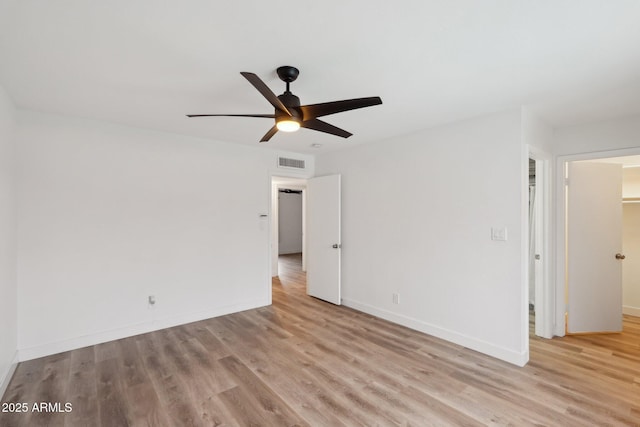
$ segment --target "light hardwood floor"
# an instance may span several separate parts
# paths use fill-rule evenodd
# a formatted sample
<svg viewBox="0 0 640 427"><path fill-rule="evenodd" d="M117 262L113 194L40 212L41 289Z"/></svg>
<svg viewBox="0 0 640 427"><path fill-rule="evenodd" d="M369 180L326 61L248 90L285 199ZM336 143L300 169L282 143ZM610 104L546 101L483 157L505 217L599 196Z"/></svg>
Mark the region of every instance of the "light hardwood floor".
<svg viewBox="0 0 640 427"><path fill-rule="evenodd" d="M640 318L625 317L622 334L571 337L549 340L532 338L530 363L522 369L478 353L344 307L337 307L306 296L304 292L305 275L299 270L299 257L291 256L282 260L280 280L274 280L273 305L20 363L2 402L49 402L72 403L71 413L0 413L0 426L181 426L185 425L284 426L365 426L386 425L427 426L532 425L565 426L615 425L640 426Z"/></svg>

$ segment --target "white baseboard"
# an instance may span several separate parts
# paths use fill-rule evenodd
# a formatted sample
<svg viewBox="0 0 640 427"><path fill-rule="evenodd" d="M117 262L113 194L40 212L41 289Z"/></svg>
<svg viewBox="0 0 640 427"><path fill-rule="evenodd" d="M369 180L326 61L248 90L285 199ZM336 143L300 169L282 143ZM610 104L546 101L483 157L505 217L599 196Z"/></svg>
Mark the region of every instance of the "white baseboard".
<svg viewBox="0 0 640 427"><path fill-rule="evenodd" d="M638 307L627 306L623 306L623 314L633 316L640 317L640 308Z"/></svg>
<svg viewBox="0 0 640 427"><path fill-rule="evenodd" d="M3 401L4 393L5 393L14 374L19 360L18 355L18 351L16 351L13 359L4 377L0 377L0 401Z"/></svg>
<svg viewBox="0 0 640 427"><path fill-rule="evenodd" d="M508 349L452 331L427 323L423 321L395 313L352 300L343 298L342 303L346 306L404 326L471 349L507 362L522 367L529 361L529 354L528 350L521 353Z"/></svg>
<svg viewBox="0 0 640 427"><path fill-rule="evenodd" d="M158 319L124 327L69 339L40 345L27 348L18 349L18 361L24 361L59 353L89 346L133 336L180 325L238 312L270 305L270 302L266 299L259 299L251 302L216 308L216 309Z"/></svg>

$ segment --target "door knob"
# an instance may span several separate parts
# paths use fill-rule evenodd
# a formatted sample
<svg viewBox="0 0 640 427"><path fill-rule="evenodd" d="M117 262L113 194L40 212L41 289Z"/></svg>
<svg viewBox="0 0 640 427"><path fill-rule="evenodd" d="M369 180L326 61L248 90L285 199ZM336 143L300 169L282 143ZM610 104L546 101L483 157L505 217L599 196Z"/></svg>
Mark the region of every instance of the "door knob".
<svg viewBox="0 0 640 427"><path fill-rule="evenodd" d="M616 259L621 260L623 260L627 257L626 256L620 253L617 253L615 256Z"/></svg>

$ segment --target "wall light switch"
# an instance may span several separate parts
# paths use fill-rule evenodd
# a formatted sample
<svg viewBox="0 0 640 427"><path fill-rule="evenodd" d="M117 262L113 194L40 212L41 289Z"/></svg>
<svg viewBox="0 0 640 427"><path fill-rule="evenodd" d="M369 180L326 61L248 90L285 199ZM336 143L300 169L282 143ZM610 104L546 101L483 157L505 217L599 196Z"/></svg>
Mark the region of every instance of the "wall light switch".
<svg viewBox="0 0 640 427"><path fill-rule="evenodd" d="M492 227L491 232L491 239L495 241L507 241L507 228L505 227Z"/></svg>

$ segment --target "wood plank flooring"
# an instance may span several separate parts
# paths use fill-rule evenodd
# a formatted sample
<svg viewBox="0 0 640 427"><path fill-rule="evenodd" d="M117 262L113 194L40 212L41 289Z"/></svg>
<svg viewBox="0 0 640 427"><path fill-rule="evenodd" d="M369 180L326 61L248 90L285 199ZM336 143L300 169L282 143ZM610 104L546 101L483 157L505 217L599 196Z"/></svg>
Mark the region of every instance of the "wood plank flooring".
<svg viewBox="0 0 640 427"><path fill-rule="evenodd" d="M289 256L282 259L280 279L273 280L273 306L229 315L20 363L2 403L29 403L27 413L0 413L0 426L400 426L479 426L486 425L541 426L640 426L640 318L625 317L623 334L568 337L550 340L532 338L530 363L521 369L470 350L344 307L337 307L304 295L305 277L299 268L299 256ZM32 412L32 404L40 402L71 403L71 412Z"/></svg>

